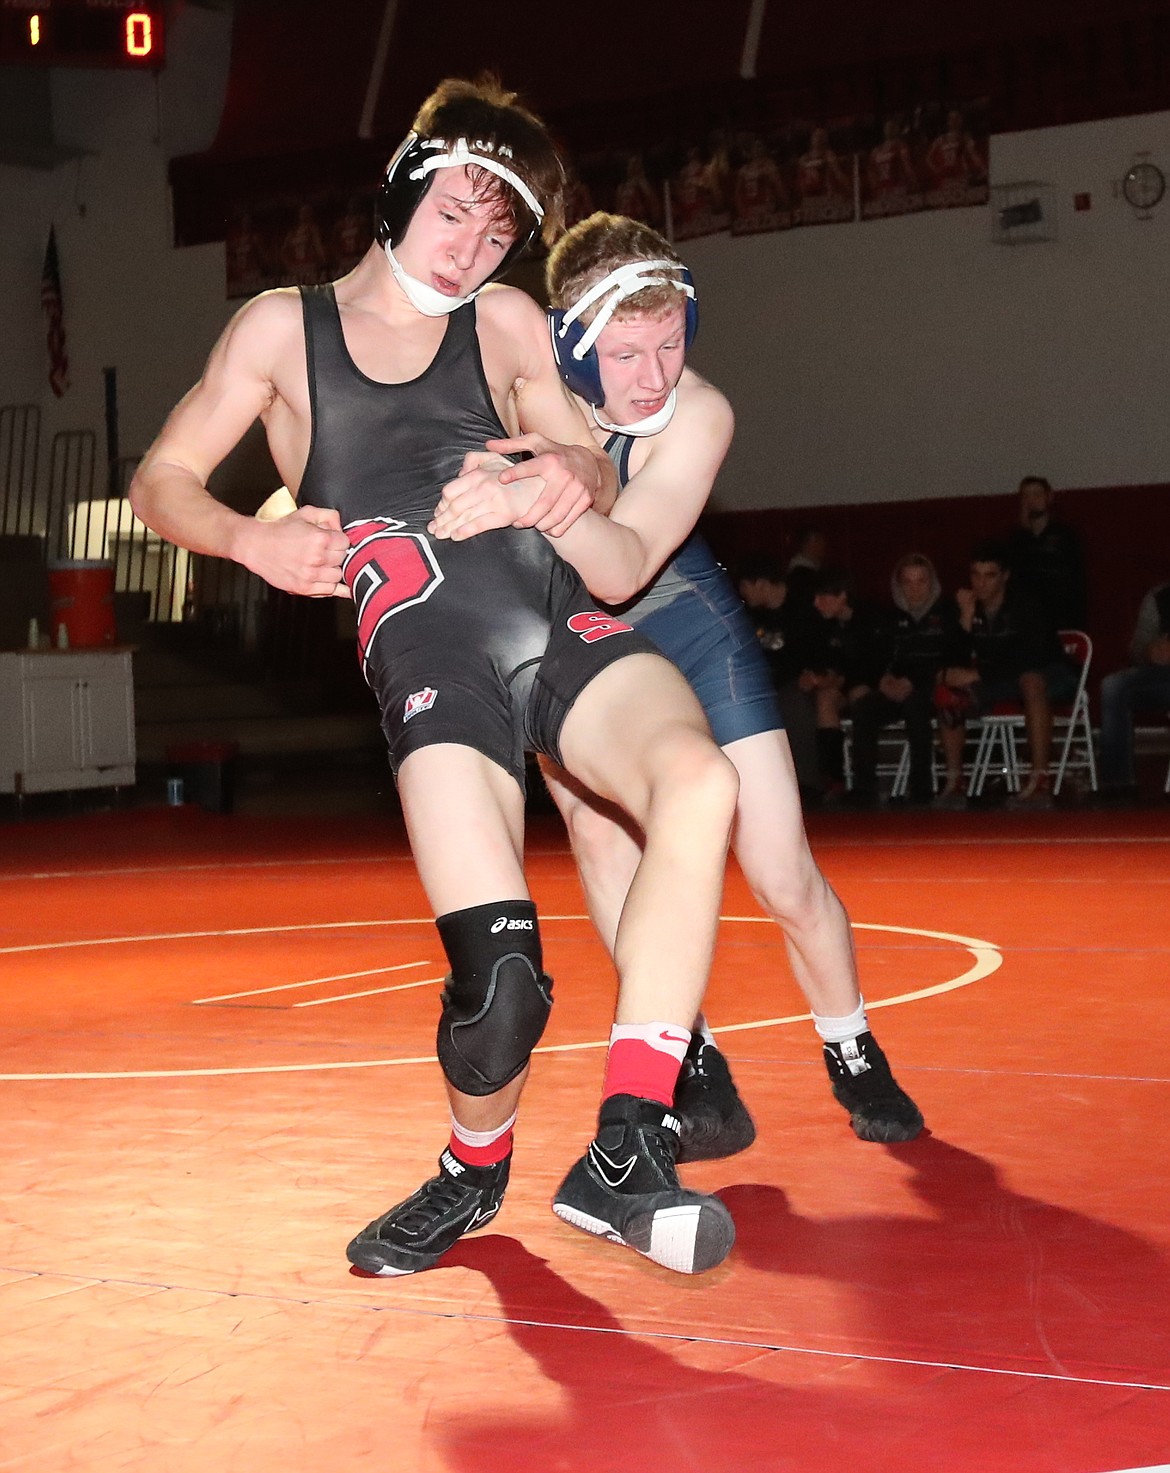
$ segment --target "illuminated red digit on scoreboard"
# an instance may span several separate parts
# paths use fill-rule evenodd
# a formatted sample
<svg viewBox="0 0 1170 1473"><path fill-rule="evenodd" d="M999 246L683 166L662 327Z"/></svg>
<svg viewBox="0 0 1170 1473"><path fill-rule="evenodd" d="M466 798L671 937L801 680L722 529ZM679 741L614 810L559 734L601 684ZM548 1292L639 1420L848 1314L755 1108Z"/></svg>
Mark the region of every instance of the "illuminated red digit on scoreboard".
<svg viewBox="0 0 1170 1473"><path fill-rule="evenodd" d="M148 13L137 11L126 14L124 40L127 56L139 58L148 56L153 49L152 18Z"/></svg>
<svg viewBox="0 0 1170 1473"><path fill-rule="evenodd" d="M34 14L29 17L28 29L29 27L29 42L31 46L36 46L40 44L41 38L41 18L39 14Z"/></svg>

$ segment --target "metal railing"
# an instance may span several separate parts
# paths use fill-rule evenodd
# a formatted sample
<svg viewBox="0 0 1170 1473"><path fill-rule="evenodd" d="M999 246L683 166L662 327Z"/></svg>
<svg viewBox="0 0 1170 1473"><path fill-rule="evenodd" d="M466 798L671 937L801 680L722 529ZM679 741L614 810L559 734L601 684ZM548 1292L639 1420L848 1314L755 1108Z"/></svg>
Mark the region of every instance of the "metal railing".
<svg viewBox="0 0 1170 1473"><path fill-rule="evenodd" d="M38 406L29 404L0 406L0 533L8 535L35 535L35 507L40 441L40 411Z"/></svg>
<svg viewBox="0 0 1170 1473"><path fill-rule="evenodd" d="M124 457L99 468L96 437L90 430L65 430L53 434L46 468L40 463L41 417L37 405L0 405L0 533L39 539L44 562L90 559L113 563L120 617L133 626L191 626L192 640L215 654L229 651L244 657L259 676L302 677L316 674L329 620L319 603L284 594L232 561L189 553L160 537L135 517L126 496L139 457Z"/></svg>

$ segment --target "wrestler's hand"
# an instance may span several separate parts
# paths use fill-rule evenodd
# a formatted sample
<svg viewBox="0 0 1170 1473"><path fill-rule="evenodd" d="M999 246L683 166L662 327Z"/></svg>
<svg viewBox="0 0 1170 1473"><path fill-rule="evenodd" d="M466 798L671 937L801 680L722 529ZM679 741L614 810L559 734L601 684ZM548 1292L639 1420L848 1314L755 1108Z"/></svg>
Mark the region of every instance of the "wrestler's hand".
<svg viewBox="0 0 1170 1473"><path fill-rule="evenodd" d="M266 522L253 520L245 525L238 560L274 587L305 596L351 598L350 591L341 574L342 563L350 548L349 540L341 530L339 514L335 509L302 506L288 514Z"/></svg>
<svg viewBox="0 0 1170 1473"><path fill-rule="evenodd" d="M530 453L532 458L509 466L499 477L504 486L538 478L543 484L525 517L514 524L520 526L530 526L551 536L560 536L586 511L593 506L597 476L597 461L583 446L558 444L537 433L527 433L515 437L486 442L486 449L504 454Z"/></svg>
<svg viewBox="0 0 1170 1473"><path fill-rule="evenodd" d="M503 483L502 472L511 469L511 463L498 454L472 451L465 456L460 476L444 487L427 531L439 539L463 540L487 531L507 527L532 525L525 518L540 489L539 484L528 483L512 486Z"/></svg>

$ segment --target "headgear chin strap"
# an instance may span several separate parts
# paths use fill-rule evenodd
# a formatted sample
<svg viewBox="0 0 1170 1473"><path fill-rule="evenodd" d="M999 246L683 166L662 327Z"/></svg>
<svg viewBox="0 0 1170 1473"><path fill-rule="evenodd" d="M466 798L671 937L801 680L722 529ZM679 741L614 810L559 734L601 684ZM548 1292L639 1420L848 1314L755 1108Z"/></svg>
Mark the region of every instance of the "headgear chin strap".
<svg viewBox="0 0 1170 1473"><path fill-rule="evenodd" d="M504 274L533 238L543 219L544 209L526 182L501 158L507 148L501 148L499 157L486 145L460 138L451 143L441 139L424 139L412 131L401 144L388 165L379 194L376 237L385 250L394 276L416 309L428 316L447 315L472 300L485 285ZM464 166L479 167L501 179L515 191L533 219L528 231L522 231L491 274L475 290L463 297L449 297L408 274L394 256L392 247L400 244L436 170Z"/></svg>
<svg viewBox="0 0 1170 1473"><path fill-rule="evenodd" d="M653 414L631 424L619 425L604 419L598 412L598 406L592 406L593 417L598 426L613 433L635 437L651 436L660 432L671 422L676 406L677 390L672 389L662 408Z"/></svg>
<svg viewBox="0 0 1170 1473"><path fill-rule="evenodd" d="M684 294L686 301L685 348L690 349L698 327L697 298L692 276L687 268L677 261L660 259L627 263L611 272L591 288L570 308L548 312L554 355L563 380L572 391L596 407L602 406L605 398L595 346L597 339L621 302L652 286L669 286ZM605 297L588 327L582 327L579 320L583 312Z"/></svg>
<svg viewBox="0 0 1170 1473"><path fill-rule="evenodd" d="M416 310L428 317L438 317L447 315L470 302L478 294L479 288L464 296L449 296L407 273L395 256L388 240L383 246L394 277Z"/></svg>

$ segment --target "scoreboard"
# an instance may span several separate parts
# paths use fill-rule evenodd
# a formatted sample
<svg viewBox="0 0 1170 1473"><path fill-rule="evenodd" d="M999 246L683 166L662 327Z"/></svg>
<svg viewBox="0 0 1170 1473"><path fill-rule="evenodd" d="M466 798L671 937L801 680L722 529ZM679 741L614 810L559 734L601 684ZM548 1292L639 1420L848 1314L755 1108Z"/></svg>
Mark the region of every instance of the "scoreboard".
<svg viewBox="0 0 1170 1473"><path fill-rule="evenodd" d="M148 70L160 68L165 60L165 17L163 4L156 0L143 4L133 0L38 0L0 0L0 64L60 67L117 68Z"/></svg>

